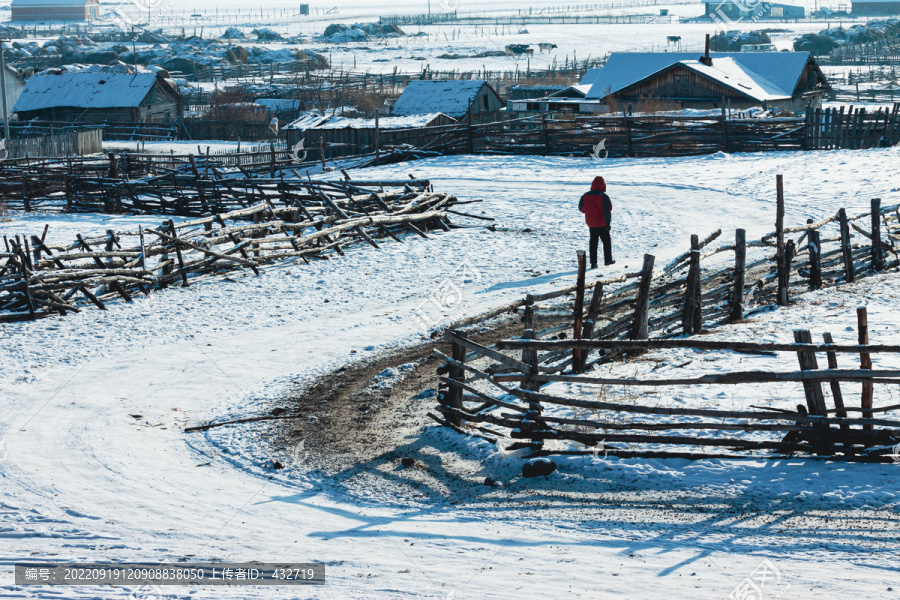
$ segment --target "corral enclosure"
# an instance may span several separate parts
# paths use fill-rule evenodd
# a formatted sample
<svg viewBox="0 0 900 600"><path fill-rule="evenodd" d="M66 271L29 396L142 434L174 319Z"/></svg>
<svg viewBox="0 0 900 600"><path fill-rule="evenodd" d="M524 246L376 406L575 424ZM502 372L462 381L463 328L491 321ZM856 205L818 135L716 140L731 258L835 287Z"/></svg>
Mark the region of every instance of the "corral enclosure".
<svg viewBox="0 0 900 600"><path fill-rule="evenodd" d="M290 45L324 52L334 71L309 72L308 64L240 63L186 73L196 114L169 127L107 122L83 133L62 122L18 123L20 147L0 162L0 335L8 352L0 368L0 513L4 522L0 595L23 597L50 592L12 580L13 562L114 560L183 565L194 561L301 560L325 565L321 588L93 586L51 589L61 598L185 596L244 599L295 596L406 598L630 597L749 598L891 596L897 545L898 380L897 255L900 116L883 71L860 81L852 66L841 72L840 103L800 116L752 118L740 111L660 115L620 112L587 120L566 115L482 122L430 120L393 128L368 95L396 97L410 79L485 77L503 91L518 83L573 83L610 50L698 50L710 23L683 23L700 4L499 2L481 5L403 0L389 5L340 0L300 13L296 4L245 5L205 1L161 14L163 34L210 37L232 26L307 37L301 43L245 40L234 45L278 51ZM227 84L248 90L244 98L281 100L312 80L338 127L293 131L265 118L249 124L209 118L210 97ZM596 174L605 176L613 203L614 266L586 269L587 230L577 202ZM409 35L389 40L313 41L330 24L371 21L399 14ZM736 24L737 28L769 29L781 49L799 32L822 30L821 22ZM534 47L533 56L476 56L517 42ZM845 52L847 62L890 54L880 47ZM374 112L342 115L338 105L351 98ZM559 46L541 55L537 43Z"/></svg>

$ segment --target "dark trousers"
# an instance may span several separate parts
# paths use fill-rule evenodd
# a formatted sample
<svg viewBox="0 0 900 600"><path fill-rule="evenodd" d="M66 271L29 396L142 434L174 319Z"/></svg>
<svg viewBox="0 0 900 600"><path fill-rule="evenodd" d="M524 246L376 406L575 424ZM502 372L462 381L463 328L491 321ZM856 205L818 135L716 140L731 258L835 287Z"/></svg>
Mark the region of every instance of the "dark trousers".
<svg viewBox="0 0 900 600"><path fill-rule="evenodd" d="M590 227L590 260L591 266L597 265L598 241L602 239L604 250L604 261L605 265L610 265L613 261L611 244L610 229L609 225L604 227Z"/></svg>

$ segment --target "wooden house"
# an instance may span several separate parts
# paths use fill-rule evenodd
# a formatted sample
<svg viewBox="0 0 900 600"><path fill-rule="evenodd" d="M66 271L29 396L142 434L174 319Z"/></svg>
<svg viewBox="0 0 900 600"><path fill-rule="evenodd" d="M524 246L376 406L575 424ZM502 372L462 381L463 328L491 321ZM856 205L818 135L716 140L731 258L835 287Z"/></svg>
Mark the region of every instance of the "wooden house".
<svg viewBox="0 0 900 600"><path fill-rule="evenodd" d="M664 109L713 109L727 107L742 109L758 106L802 112L809 106L820 107L823 95L831 89L825 77L811 54L807 52L743 52L695 54L697 53L612 53L584 98L604 101L620 110L629 105L636 107L639 102L651 102Z"/></svg>
<svg viewBox="0 0 900 600"><path fill-rule="evenodd" d="M5 90L7 110L8 114L1 117L6 118L13 113L13 108L25 87L25 82L17 71L7 66L5 73Z"/></svg>
<svg viewBox="0 0 900 600"><path fill-rule="evenodd" d="M457 120L441 113L418 115L384 117L377 119L350 118L342 116L324 116L319 113L310 113L301 116L298 120L284 127L287 142L292 148L303 139L305 148L315 150L322 142L333 152L326 152L326 156L369 153L374 151L377 143L381 149L406 144L416 147L420 147L432 139L426 128L456 124Z"/></svg>
<svg viewBox="0 0 900 600"><path fill-rule="evenodd" d="M415 80L408 84L392 109L393 116L405 116L435 114L439 113L460 121L471 117L476 120L485 120L497 117L504 104L498 93L484 80Z"/></svg>
<svg viewBox="0 0 900 600"><path fill-rule="evenodd" d="M11 0L11 21L91 21L99 18L100 5L99 0Z"/></svg>
<svg viewBox="0 0 900 600"><path fill-rule="evenodd" d="M22 121L36 119L54 121L86 123L112 122L147 123L172 123L181 117L183 108L181 97L176 86L166 71L145 71L137 73L107 72L96 68L77 71L49 70L31 77L27 82L21 95L15 104L14 111Z"/></svg>

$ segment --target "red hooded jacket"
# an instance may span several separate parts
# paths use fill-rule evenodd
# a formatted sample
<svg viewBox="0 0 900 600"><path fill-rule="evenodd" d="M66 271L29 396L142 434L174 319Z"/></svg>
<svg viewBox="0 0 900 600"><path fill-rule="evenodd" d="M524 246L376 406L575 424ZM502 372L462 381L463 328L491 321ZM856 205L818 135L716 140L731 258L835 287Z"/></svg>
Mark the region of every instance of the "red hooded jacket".
<svg viewBox="0 0 900 600"><path fill-rule="evenodd" d="M585 216L585 220L588 227L605 227L610 225L612 205L609 197L606 193L606 186L604 178L599 176L594 179L591 187L591 191L583 195L579 203L579 209Z"/></svg>

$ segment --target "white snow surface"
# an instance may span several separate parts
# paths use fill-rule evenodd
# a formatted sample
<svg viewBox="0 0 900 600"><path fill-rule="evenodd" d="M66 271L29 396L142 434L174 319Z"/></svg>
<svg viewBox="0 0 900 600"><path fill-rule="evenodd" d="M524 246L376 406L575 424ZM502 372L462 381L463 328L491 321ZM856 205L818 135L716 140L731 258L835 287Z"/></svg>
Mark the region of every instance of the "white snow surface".
<svg viewBox="0 0 900 600"><path fill-rule="evenodd" d="M330 566L325 588L161 588L177 598L725 598L766 559L777 567L783 598L896 598L898 465L860 465L812 460L703 461L563 458L550 478L522 481L522 459L437 426L410 432L410 442L450 463L472 465L466 501L454 503L438 494L399 498L385 486L323 480L290 456L272 454L265 424L229 427L187 435L185 425L265 414L295 382L309 382L334 367L424 338L412 311L463 265L469 276L456 282L465 295L465 310L432 318L446 320L480 312L526 295L573 283L576 249L584 247L587 235L576 202L595 174L606 177L614 207L615 268L593 276L636 271L645 252L653 252L661 265L687 248L689 235L744 228L750 240L774 229L775 173L785 173L788 224L829 216L839 207L864 213L872 196L896 204L900 160L887 150L727 155L672 159L606 159L469 156L438 158L351 172L357 179L422 177L465 200L486 199L461 209L498 218L498 230L466 229L348 252L346 257L304 265L292 264L161 292L69 317L2 326L0 374L0 597L128 598L133 588L21 588L12 582L12 565L16 560L179 561L324 561ZM868 303L873 342L899 343L895 275L802 296L797 306L772 312L715 336L788 341L792 328L830 329L838 341L852 339L856 305ZM50 242L111 229L124 232L161 219L129 216L15 214L0 225L2 235L36 234L48 222ZM737 388L719 406L770 402L758 389L745 400ZM742 358L726 355L701 363L706 371L733 369ZM505 489L480 486L487 474L506 483ZM264 464L277 458L289 467L269 471ZM435 399L424 393L418 400L431 406ZM796 390L777 388L784 400Z"/></svg>

